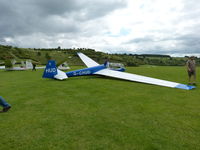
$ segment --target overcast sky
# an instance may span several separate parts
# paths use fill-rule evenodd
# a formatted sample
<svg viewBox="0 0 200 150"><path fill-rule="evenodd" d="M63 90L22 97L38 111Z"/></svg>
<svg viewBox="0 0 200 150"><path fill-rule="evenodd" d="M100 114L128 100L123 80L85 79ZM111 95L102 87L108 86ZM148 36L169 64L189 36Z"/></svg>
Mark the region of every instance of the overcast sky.
<svg viewBox="0 0 200 150"><path fill-rule="evenodd" d="M196 55L200 56L200 5L199 0L0 0L0 44L11 45L29 48L54 48L60 46L63 48L76 48L80 47L88 48L92 48L100 51L112 53L135 53L142 54L146 53L163 54L168 54L177 56L192 55Z"/></svg>

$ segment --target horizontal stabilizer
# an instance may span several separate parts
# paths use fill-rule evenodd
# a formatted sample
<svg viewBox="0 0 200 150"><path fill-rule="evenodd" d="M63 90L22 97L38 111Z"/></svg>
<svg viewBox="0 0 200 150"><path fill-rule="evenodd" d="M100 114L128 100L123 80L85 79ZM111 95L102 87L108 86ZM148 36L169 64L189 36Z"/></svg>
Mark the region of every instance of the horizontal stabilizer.
<svg viewBox="0 0 200 150"><path fill-rule="evenodd" d="M65 72L61 71L62 70L57 69L57 75L56 75L53 77L59 80L63 80L68 78Z"/></svg>

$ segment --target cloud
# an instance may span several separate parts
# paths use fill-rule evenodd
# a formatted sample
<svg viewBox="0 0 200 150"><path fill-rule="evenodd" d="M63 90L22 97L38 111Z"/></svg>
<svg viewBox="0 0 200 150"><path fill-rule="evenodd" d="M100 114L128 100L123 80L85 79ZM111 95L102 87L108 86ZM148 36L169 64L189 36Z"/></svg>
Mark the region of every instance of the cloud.
<svg viewBox="0 0 200 150"><path fill-rule="evenodd" d="M6 1L0 0L0 44L7 44L16 45L20 47L66 47L90 47L101 51L114 53L117 52L140 53L180 54L197 53L200 45L200 20L199 13L200 13L198 0L170 0L166 1L154 0L147 0L143 1L139 0L80 0L28 0L16 0L18 1L10 0Z"/></svg>
<svg viewBox="0 0 200 150"><path fill-rule="evenodd" d="M98 18L103 16L114 10L124 6L126 4L120 0L114 1L109 1L109 2L97 0L95 1L88 1L84 0L80 2L77 0L56 0L58 1L52 0L28 0L30 1L22 0L12 1L12 3L9 1L0 1L0 20L1 18L0 27L1 37L11 37L24 35L28 35L34 33L56 34L61 33L79 32L81 27L78 24L82 25L84 21L85 22L89 20Z"/></svg>

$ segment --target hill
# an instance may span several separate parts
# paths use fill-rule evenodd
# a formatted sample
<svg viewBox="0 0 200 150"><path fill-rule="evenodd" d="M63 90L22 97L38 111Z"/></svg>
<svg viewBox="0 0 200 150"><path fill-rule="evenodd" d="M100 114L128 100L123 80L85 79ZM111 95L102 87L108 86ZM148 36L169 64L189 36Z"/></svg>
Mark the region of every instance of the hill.
<svg viewBox="0 0 200 150"><path fill-rule="evenodd" d="M48 60L52 59L56 60L58 64L63 63L61 62L67 61L69 65L83 65L82 61L78 58L77 53L77 52L81 52L87 55L96 61L100 63L104 63L106 59L111 62L115 62L122 63L127 66L151 65L168 66L184 66L187 59L186 57L172 57L168 55L159 55L145 54L141 55L133 54L111 54L100 52L98 52L93 49L77 48L79 49L61 49L60 47L56 48L48 49L40 49L22 48L14 47L10 46L0 45L0 64L3 64L4 61L10 59L14 59L18 61L29 59L30 59L39 64L44 65ZM197 64L200 64L200 58L197 58Z"/></svg>

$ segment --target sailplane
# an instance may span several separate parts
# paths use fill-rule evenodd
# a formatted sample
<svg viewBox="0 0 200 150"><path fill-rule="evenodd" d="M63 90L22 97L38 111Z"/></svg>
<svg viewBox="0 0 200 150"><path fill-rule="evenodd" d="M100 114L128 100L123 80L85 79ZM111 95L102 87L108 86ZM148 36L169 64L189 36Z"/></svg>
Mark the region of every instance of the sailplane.
<svg viewBox="0 0 200 150"><path fill-rule="evenodd" d="M87 56L82 53L77 53L80 58L84 63L87 67L87 68L77 70L73 71L67 72L66 73L60 70L56 67L56 62L53 60L48 61L48 62L45 69L43 74L43 78L49 78L61 80L67 79L69 77L81 76L90 75L98 75L116 78L119 79L131 81L136 82L144 83L162 86L181 89L190 90L196 88L195 86L192 86L174 82L158 79L144 76L123 72L126 70L122 67L116 68L112 68L109 62L105 62L104 64L99 64Z"/></svg>

